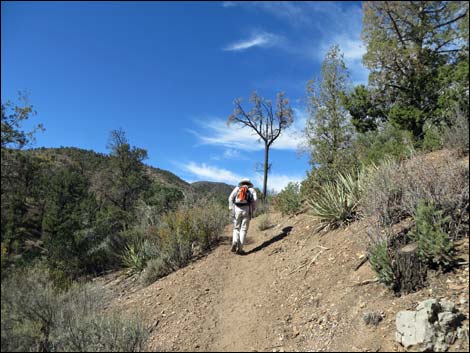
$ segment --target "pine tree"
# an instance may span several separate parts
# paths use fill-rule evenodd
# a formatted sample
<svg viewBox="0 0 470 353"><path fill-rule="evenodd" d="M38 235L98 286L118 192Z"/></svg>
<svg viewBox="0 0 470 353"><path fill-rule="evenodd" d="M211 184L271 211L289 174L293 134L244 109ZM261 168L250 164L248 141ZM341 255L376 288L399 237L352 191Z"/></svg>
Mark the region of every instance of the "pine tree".
<svg viewBox="0 0 470 353"><path fill-rule="evenodd" d="M352 131L348 113L344 106L342 98L347 93L349 82L349 75L345 65L343 55L338 46L334 44L327 53L321 68L321 79L318 83L314 80L310 81L307 87L309 109L310 115L306 125L306 134L312 150L310 162L317 175L317 179L321 182L330 180L338 173L346 170L351 167L351 160L347 150L351 143Z"/></svg>

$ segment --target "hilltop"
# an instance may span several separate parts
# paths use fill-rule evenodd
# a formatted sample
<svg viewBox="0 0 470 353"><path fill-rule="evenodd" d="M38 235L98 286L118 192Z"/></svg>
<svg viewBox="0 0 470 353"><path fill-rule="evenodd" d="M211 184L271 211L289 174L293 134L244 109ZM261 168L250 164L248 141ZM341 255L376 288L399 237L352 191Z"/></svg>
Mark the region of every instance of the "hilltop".
<svg viewBox="0 0 470 353"><path fill-rule="evenodd" d="M109 165L110 156L90 150L73 147L61 147L59 148L38 148L26 150L24 152L35 156L50 162L59 167L74 165L78 167L90 175L94 172ZM200 181L189 183L185 181L170 171L148 165L144 165L146 171L154 182L157 182L167 187L176 188L184 193L207 194L220 198L227 198L234 187L225 183L205 181Z"/></svg>

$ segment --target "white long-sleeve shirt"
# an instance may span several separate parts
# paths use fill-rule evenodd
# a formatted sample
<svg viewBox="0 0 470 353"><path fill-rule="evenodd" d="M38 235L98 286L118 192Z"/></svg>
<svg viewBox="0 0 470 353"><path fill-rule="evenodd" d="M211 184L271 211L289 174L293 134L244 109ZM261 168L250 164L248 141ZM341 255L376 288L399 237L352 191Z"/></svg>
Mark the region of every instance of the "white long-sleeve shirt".
<svg viewBox="0 0 470 353"><path fill-rule="evenodd" d="M234 202L235 199L239 189L239 187L238 186L233 189L228 199L229 203L229 210L231 210L235 208L236 211L237 209L246 211L250 209L248 208L251 207L251 213L252 213L256 210L257 202L257 194L255 189L254 188L250 188L248 189L251 194L253 198L253 200L250 205L244 206L237 206Z"/></svg>

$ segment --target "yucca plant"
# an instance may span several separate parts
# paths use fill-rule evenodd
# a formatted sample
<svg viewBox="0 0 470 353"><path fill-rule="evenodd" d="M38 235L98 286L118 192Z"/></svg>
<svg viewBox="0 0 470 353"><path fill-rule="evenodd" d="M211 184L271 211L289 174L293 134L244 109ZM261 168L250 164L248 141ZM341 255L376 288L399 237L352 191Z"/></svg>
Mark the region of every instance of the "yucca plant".
<svg viewBox="0 0 470 353"><path fill-rule="evenodd" d="M130 275L136 274L141 272L145 269L146 265L149 260L158 256L159 252L157 246L151 242L147 240L136 240L128 245L127 244L121 258L123 266L127 268L127 273Z"/></svg>
<svg viewBox="0 0 470 353"><path fill-rule="evenodd" d="M376 273L379 281L389 287L393 287L396 281L391 259L388 250L388 244L386 240L382 240L372 244L369 248L369 261L373 269Z"/></svg>
<svg viewBox="0 0 470 353"><path fill-rule="evenodd" d="M361 190L360 189L358 179L354 174L339 174L337 178L334 182L328 182L318 186L307 200L312 215L319 219L320 223L317 230L336 228L355 219Z"/></svg>

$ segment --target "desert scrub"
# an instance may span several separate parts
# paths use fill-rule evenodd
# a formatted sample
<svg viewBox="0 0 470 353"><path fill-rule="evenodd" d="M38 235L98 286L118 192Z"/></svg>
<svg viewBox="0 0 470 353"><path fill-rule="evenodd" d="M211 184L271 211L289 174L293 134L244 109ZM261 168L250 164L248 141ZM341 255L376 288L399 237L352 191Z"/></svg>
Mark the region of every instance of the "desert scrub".
<svg viewBox="0 0 470 353"><path fill-rule="evenodd" d="M181 205L177 210L169 212L162 216L158 226L155 230L155 234L157 238L158 252L155 256L149 256L145 262L145 269L142 273L142 279L143 283L148 284L180 268L185 266L195 257L210 250L217 243L224 228L229 222L227 210L216 202L201 202L188 205ZM138 260L137 262L139 271L143 270Z"/></svg>
<svg viewBox="0 0 470 353"><path fill-rule="evenodd" d="M450 220L446 227L453 239L468 233L469 184L468 180L469 172L468 163L461 161L448 151L439 151L438 159L431 155L418 155L408 160L400 162L392 160L387 160L378 165L369 166L362 177L361 186L362 193L359 210L363 217L378 217L381 227L387 227L397 223L404 218L413 216L421 200L434 203L436 209L443 211L444 217L449 216Z"/></svg>
<svg viewBox="0 0 470 353"><path fill-rule="evenodd" d="M143 271L140 279L144 285L149 285L161 278L167 275L173 271L169 264L169 261L162 256L150 260L147 265L144 271Z"/></svg>
<svg viewBox="0 0 470 353"><path fill-rule="evenodd" d="M258 230L262 231L266 230L270 228L272 224L271 223L273 222L271 222L269 214L266 213L259 216L258 224L257 229L258 227Z"/></svg>
<svg viewBox="0 0 470 353"><path fill-rule="evenodd" d="M336 228L355 219L357 215L357 209L360 196L360 187L359 178L351 174L339 174L335 181L325 183L316 187L311 193L307 201L312 215L319 220L319 224L318 229L329 229Z"/></svg>
<svg viewBox="0 0 470 353"><path fill-rule="evenodd" d="M290 215L294 214L300 210L302 203L301 204L300 187L300 183L290 182L280 193L276 195L274 199L275 201L275 207L284 215Z"/></svg>
<svg viewBox="0 0 470 353"><path fill-rule="evenodd" d="M392 264L392 260L389 251L389 243L386 237L380 236L374 236L373 240L370 244L368 249L368 253L369 261L373 270L376 274L379 281L387 286L387 287L392 288L395 286L396 280Z"/></svg>
<svg viewBox="0 0 470 353"><path fill-rule="evenodd" d="M105 304L109 301L109 294L102 288L89 284L74 284L66 291L61 291L57 289L49 278L49 272L41 268L35 267L12 273L2 281L1 290L2 299L1 304L1 347L2 351L138 351L143 350L149 333L143 322L142 315L129 316L113 311L104 311Z"/></svg>
<svg viewBox="0 0 470 353"><path fill-rule="evenodd" d="M144 270L148 261L159 256L160 250L156 243L155 239L144 239L138 238L126 244L125 248L121 257L123 265L127 270L127 274L130 275L138 274Z"/></svg>
<svg viewBox="0 0 470 353"><path fill-rule="evenodd" d="M414 217L416 224L409 234L410 238L418 243L418 254L423 261L444 269L451 267L454 261L454 246L449 236L444 230L449 222L451 217L443 217L443 211L436 210L434 204L421 201L418 205Z"/></svg>

